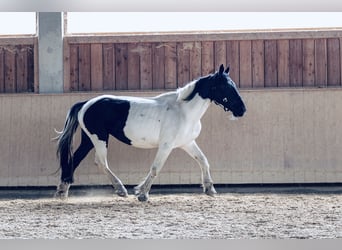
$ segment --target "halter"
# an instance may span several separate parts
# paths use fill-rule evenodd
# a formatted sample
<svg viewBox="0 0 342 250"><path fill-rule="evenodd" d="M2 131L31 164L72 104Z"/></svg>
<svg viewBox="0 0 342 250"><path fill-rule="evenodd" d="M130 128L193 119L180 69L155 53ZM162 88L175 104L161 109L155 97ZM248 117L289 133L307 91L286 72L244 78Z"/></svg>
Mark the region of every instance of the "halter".
<svg viewBox="0 0 342 250"><path fill-rule="evenodd" d="M230 109L226 107L222 104L221 104L214 100L210 100L213 101L214 101L215 104L223 108L225 112L231 111L230 110ZM224 100L228 98L224 98L223 101L223 102L227 102L227 99L226 101Z"/></svg>
<svg viewBox="0 0 342 250"><path fill-rule="evenodd" d="M223 108L225 112L231 111L230 110L229 108L224 106L223 104L219 103L215 100L210 98L212 102L213 100L215 104ZM211 96L211 97L215 96L213 94L217 88L215 85L214 87L210 88ZM222 100L223 103L227 103L228 101L227 97L224 97Z"/></svg>

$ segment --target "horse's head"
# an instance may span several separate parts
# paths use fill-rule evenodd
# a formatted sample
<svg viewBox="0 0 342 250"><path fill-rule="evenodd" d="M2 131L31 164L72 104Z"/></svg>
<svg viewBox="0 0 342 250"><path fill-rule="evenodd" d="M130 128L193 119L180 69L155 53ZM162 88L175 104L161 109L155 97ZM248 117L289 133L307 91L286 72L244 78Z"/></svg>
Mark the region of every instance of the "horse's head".
<svg viewBox="0 0 342 250"><path fill-rule="evenodd" d="M222 64L217 72L206 77L207 81L208 93L208 97L210 100L223 107L225 111L231 111L235 117L241 117L245 113L246 109L245 105L239 93L235 83L229 76L229 66L225 71Z"/></svg>

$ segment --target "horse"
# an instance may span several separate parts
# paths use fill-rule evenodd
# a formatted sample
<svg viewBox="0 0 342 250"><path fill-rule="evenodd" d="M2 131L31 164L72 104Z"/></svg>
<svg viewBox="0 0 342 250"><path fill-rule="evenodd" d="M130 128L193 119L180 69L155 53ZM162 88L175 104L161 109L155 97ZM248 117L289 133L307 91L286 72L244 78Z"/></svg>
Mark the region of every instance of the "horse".
<svg viewBox="0 0 342 250"><path fill-rule="evenodd" d="M229 67L225 68L222 64L216 72L199 78L174 91L164 93L154 97L147 98L109 95L102 95L73 105L68 112L63 129L57 136L57 154L61 171L60 183L54 196L62 199L67 198L70 186L73 182L74 172L80 163L84 159L91 149L95 148L95 164L99 166L109 178L117 195L127 197L128 193L121 181L109 167L107 159L108 140L110 135L122 142L142 149L157 148L157 153L148 173L141 183L134 188L134 192L139 201L147 201L153 181L161 170L165 162L174 148L181 148L196 160L200 167L203 192L213 197L216 193L210 173L208 160L197 144L195 140L199 135L201 130L201 118L208 108L211 102L222 107L225 111L231 111L233 118L242 117L247 109L239 93L236 85L229 75ZM79 147L73 152L73 138L79 125L81 129L81 141Z"/></svg>

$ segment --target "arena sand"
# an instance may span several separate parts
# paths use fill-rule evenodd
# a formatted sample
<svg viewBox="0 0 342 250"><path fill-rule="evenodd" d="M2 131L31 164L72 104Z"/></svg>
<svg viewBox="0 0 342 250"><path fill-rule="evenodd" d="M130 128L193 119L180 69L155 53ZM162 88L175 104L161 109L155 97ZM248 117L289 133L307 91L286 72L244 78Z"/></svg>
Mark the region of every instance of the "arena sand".
<svg viewBox="0 0 342 250"><path fill-rule="evenodd" d="M126 198L122 198L111 194L98 192L89 196L85 195L74 195L63 201L52 198L4 198L0 200L0 239L135 239L286 239L290 238L311 239L342 238L342 193L290 192L262 193L244 192L220 193L214 198L198 193L150 194L150 201L144 203L140 202L132 195Z"/></svg>

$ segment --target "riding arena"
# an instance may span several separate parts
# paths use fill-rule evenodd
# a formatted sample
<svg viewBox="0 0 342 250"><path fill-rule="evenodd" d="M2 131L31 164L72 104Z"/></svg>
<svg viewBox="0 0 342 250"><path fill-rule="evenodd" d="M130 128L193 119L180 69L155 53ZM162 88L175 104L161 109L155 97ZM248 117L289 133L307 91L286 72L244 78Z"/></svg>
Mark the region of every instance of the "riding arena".
<svg viewBox="0 0 342 250"><path fill-rule="evenodd" d="M342 237L342 87L342 29L274 30L170 33L61 35L64 13L37 13L39 32L36 36L0 37L0 215L0 239L293 239L334 239ZM52 36L50 30L57 30Z"/></svg>

